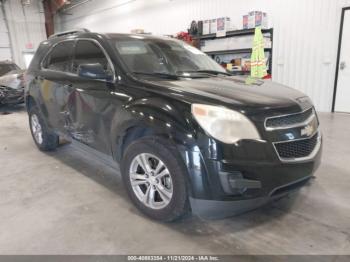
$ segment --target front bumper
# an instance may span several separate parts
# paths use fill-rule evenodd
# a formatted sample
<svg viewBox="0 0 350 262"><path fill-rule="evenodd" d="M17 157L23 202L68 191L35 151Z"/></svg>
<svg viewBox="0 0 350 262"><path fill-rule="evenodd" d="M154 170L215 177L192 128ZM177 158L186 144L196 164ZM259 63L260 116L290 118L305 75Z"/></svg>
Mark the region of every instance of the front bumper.
<svg viewBox="0 0 350 262"><path fill-rule="evenodd" d="M235 158L232 154L232 150L228 151L223 148L217 148L216 157L221 154L221 159L217 160L214 158L210 159L208 152L200 151L196 152L192 152L186 156L188 170L190 175L192 186L192 195L190 199L192 211L195 214L205 218L220 218L239 214L259 207L271 201L282 197L296 190L304 185L308 182L319 165L322 153L322 141L320 136L319 143L315 148L315 151L307 158L301 159L297 161L281 161L276 152L272 143L267 143L263 144L255 143L247 144L240 147L245 153L235 150L241 154L237 154ZM238 155L243 156L239 159Z"/></svg>
<svg viewBox="0 0 350 262"><path fill-rule="evenodd" d="M210 219L215 219L227 217L236 215L240 214L256 209L265 205L273 201L284 197L294 192L304 185L310 181L311 176L307 176L303 178L293 182L280 187L275 188L268 196L258 197L250 199L234 200L229 201L207 200L192 198L190 198L190 202L193 214L195 214L203 218Z"/></svg>
<svg viewBox="0 0 350 262"><path fill-rule="evenodd" d="M24 101L24 88L14 89L6 87L0 87L0 104L16 104L23 103Z"/></svg>

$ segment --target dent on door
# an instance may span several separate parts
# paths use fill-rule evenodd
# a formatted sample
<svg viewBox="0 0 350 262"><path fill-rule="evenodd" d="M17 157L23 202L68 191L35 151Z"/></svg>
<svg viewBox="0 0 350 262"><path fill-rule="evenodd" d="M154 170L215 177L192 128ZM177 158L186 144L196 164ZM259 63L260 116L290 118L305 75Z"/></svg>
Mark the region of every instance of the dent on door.
<svg viewBox="0 0 350 262"><path fill-rule="evenodd" d="M110 98L110 91L106 85L106 83L95 81L92 84L85 81L81 83L75 83L70 87L65 89L67 93L65 107L62 113L64 117L64 127L67 133L74 139L90 146L102 152L110 153L110 149L109 132L111 123L112 115L116 110L115 103L111 103Z"/></svg>
<svg viewBox="0 0 350 262"><path fill-rule="evenodd" d="M68 87L66 88L67 96L66 94L67 100L65 104L66 105L62 113L64 120L64 127L67 133L73 138L85 144L93 144L96 135L92 128L87 125L88 119L86 119L88 116L87 112L92 111L94 107L94 100L75 89Z"/></svg>
<svg viewBox="0 0 350 262"><path fill-rule="evenodd" d="M41 81L40 86L40 91L43 105L42 109L44 114L48 119L48 123L51 127L55 128L59 127L60 121L59 108L59 104L55 101L59 101L62 96L61 92L61 83L58 82L54 79L48 78L50 79L43 79L45 78L36 81Z"/></svg>

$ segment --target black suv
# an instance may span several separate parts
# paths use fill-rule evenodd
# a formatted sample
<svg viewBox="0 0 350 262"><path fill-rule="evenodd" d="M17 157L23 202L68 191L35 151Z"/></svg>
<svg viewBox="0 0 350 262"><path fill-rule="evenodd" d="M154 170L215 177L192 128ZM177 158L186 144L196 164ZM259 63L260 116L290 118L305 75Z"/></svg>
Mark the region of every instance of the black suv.
<svg viewBox="0 0 350 262"><path fill-rule="evenodd" d="M92 33L86 30L77 30L54 35L40 45L28 70L27 76L26 101L31 131L35 142L40 150L54 150L59 142L59 136L99 156L119 163L124 183L130 198L141 211L154 219L169 221L179 218L190 211L205 217L221 217L246 211L261 205L272 199L279 198L306 183L319 165L321 153L321 137L317 115L309 98L295 90L270 81L258 80L248 84L243 76L231 76L211 58L193 47L174 39L144 35Z"/></svg>

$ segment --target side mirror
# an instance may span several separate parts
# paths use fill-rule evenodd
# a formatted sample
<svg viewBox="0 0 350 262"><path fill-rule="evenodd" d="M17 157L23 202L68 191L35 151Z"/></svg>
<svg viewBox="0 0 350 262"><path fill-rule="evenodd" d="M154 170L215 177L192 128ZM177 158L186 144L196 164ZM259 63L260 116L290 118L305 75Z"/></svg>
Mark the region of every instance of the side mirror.
<svg viewBox="0 0 350 262"><path fill-rule="evenodd" d="M80 64L78 67L78 75L81 77L92 79L101 80L110 80L112 77L106 73L104 69L100 63L91 63L87 64Z"/></svg>

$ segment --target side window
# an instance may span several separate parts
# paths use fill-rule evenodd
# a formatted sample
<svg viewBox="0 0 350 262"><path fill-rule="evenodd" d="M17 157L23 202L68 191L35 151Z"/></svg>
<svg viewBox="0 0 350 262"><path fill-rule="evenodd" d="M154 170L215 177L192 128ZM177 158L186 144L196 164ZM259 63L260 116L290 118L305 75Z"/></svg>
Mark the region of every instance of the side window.
<svg viewBox="0 0 350 262"><path fill-rule="evenodd" d="M46 58L43 64L44 68L57 71L68 72L70 71L71 59L72 51L74 47L74 41L63 41L65 42L58 43L51 51Z"/></svg>
<svg viewBox="0 0 350 262"><path fill-rule="evenodd" d="M87 40L78 40L77 45L76 43L75 54L73 64L73 73L77 73L79 66L83 64L100 64L103 68L107 76L113 76L113 71L109 62L106 56L102 50L95 42Z"/></svg>

